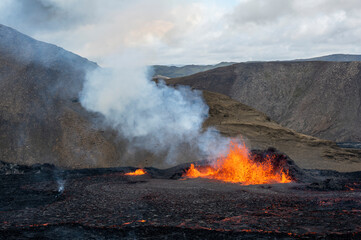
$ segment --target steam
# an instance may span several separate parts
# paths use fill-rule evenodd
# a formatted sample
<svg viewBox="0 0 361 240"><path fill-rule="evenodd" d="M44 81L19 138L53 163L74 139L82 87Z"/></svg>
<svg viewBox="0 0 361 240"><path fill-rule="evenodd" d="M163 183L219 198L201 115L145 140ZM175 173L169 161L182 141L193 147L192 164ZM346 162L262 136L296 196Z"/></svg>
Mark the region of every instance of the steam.
<svg viewBox="0 0 361 240"><path fill-rule="evenodd" d="M58 181L57 179L58 188L58 192L61 193L64 191L65 184L65 180L63 179L59 179Z"/></svg>
<svg viewBox="0 0 361 240"><path fill-rule="evenodd" d="M58 169L55 169L54 174L54 179L56 182L57 186L57 190L59 194L61 194L63 193L65 189L66 179L66 172L62 170Z"/></svg>
<svg viewBox="0 0 361 240"><path fill-rule="evenodd" d="M225 145L228 141L222 138L215 129L202 130L203 121L208 117L208 107L203 100L201 92L184 86L180 86L175 88L169 87L163 82L157 83L151 80L150 70L137 62L143 62L130 54L117 60L117 66L112 68L99 68L89 73L80 98L81 104L90 111L100 113L104 116L104 123L118 131L120 135L128 140L131 148L147 150L157 155L166 153L165 161L170 164L176 162L177 157L183 154L184 144L188 150L196 152L199 158L209 158L223 151Z"/></svg>

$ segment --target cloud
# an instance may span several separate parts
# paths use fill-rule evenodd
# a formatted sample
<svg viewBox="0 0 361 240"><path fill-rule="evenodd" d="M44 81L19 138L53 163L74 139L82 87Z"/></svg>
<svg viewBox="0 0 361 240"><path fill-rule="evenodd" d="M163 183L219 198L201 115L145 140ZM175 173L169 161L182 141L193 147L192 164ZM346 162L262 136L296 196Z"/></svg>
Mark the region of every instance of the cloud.
<svg viewBox="0 0 361 240"><path fill-rule="evenodd" d="M326 1L322 0L310 1L296 1L276 0L272 1L258 0L243 1L229 14L225 16L226 20L230 24L229 31L225 38L232 44L236 41L240 42L242 46L236 46L240 51L249 53L253 60L273 60L288 59L322 55L336 53L361 53L361 48L355 43L361 39L361 22L359 18L361 11L361 3L354 1Z"/></svg>
<svg viewBox="0 0 361 240"><path fill-rule="evenodd" d="M37 31L48 31L52 29L62 29L70 26L73 24L79 24L82 20L86 21L88 19L82 18L85 16L79 15L79 12L70 12L65 9L61 6L60 2L41 0L33 0L23 1L19 0L7 1L6 0L0 8L4 12L8 12L1 17L2 22L5 22L12 25L17 26L20 31L28 32L33 33L34 29Z"/></svg>
<svg viewBox="0 0 361 240"><path fill-rule="evenodd" d="M260 24L265 24L276 21L280 18L285 16L291 14L292 8L292 1L286 0L275 0L271 1L263 0L254 0L250 1L246 1L240 4L236 7L231 15L231 17L235 24L239 24L241 25L249 23Z"/></svg>
<svg viewBox="0 0 361 240"><path fill-rule="evenodd" d="M307 0L303 1L289 0L253 0L223 1L187 0L183 1L163 0L148 1L144 0L124 1L110 0L106 1L94 0L3 0L0 4L0 22L11 26L36 38L59 45L74 52L99 62L110 55L120 54L130 47L152 52L149 64L177 64L194 63L205 64L223 61L276 60L306 57L335 53L361 53L361 47L358 43L361 39L361 2L354 0Z"/></svg>

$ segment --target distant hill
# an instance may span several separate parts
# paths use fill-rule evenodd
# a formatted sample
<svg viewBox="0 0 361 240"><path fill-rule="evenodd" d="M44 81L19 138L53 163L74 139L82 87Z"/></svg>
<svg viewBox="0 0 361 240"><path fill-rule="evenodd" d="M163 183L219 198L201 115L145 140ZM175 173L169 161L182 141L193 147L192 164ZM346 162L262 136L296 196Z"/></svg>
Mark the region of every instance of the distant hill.
<svg viewBox="0 0 361 240"><path fill-rule="evenodd" d="M292 61L322 61L341 62L348 62L357 61L361 61L361 55L345 54L331 54L333 55L328 55L324 56L311 58L305 59L297 59Z"/></svg>
<svg viewBox="0 0 361 240"><path fill-rule="evenodd" d="M234 62L221 62L221 63L213 65L187 65L179 67L175 66L156 65L152 66L154 71L153 77L154 76L159 75L168 77L172 78L177 77L181 77L191 75L196 73L205 71L219 67L228 66L234 64Z"/></svg>
<svg viewBox="0 0 361 240"><path fill-rule="evenodd" d="M198 89L222 93L267 114L274 120L284 126L306 134L326 139L342 142L347 141L361 141L361 62L275 62L241 63L215 69L181 78L168 79L168 84L177 84L188 85Z"/></svg>
<svg viewBox="0 0 361 240"><path fill-rule="evenodd" d="M237 63L235 62L223 62L213 65L187 65L179 67L175 66L157 65L152 66L154 71L153 76L159 75L164 76L171 78L175 78L187 76L206 71L220 67L229 66ZM333 54L329 55L311 58L290 60L291 61L299 62L310 61L317 61L340 62L344 62L361 61L361 55L345 54ZM245 63L261 63L266 61L251 61Z"/></svg>

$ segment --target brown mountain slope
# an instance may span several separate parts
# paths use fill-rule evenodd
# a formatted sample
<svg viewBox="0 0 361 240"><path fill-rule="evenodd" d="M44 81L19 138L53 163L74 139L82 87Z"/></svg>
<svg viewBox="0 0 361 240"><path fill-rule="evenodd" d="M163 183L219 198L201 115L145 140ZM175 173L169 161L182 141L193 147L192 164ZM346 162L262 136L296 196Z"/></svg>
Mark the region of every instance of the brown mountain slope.
<svg viewBox="0 0 361 240"><path fill-rule="evenodd" d="M222 93L265 113L282 125L303 133L322 138L337 141L361 141L361 62L267 62L263 63L242 63L219 68L196 74L186 77L167 80L168 84L176 84L189 85L195 88Z"/></svg>
<svg viewBox="0 0 361 240"><path fill-rule="evenodd" d="M113 144L109 143L94 127L89 120L91 115L84 110L77 101L78 94L82 87L85 71L97 67L96 64L53 45L37 41L10 28L0 25L0 85L1 89L0 100L0 159L9 162L25 163L29 164L46 162L64 166L106 166L116 155Z"/></svg>
<svg viewBox="0 0 361 240"><path fill-rule="evenodd" d="M302 134L281 126L275 122L270 120L266 115L229 97L222 94L205 91L203 91L203 95L210 108L209 113L210 115L204 124L205 127L212 126L216 127L222 134L227 136L243 138L249 148L256 149L264 149L271 146L274 147L290 156L300 167L305 168L333 169L340 171L356 171L361 169L361 150L341 149L333 142Z"/></svg>

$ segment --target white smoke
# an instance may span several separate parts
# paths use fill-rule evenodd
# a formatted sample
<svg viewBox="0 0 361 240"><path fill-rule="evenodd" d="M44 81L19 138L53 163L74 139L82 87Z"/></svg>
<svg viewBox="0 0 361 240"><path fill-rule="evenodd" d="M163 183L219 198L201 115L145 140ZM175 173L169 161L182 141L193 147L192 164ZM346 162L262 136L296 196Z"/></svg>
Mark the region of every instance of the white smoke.
<svg viewBox="0 0 361 240"><path fill-rule="evenodd" d="M116 61L117 66L112 68L99 68L88 74L80 99L83 106L89 110L104 115L106 124L119 131L120 135L130 141L132 147L149 151L156 154L167 152L166 158L169 164L174 162L179 155L182 144L187 144L203 158L208 158L221 152L227 141L220 136L214 129L203 131L202 126L203 122L208 116L208 107L203 100L201 92L196 90L192 90L188 87L182 86L175 88L166 86L163 82L158 83L151 81L146 67L140 63L142 58L135 54L124 56Z"/></svg>

